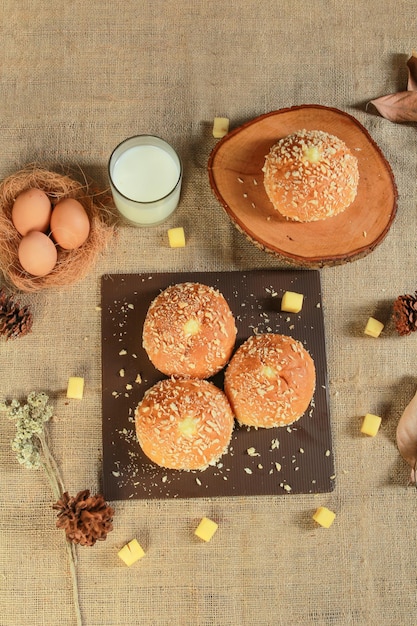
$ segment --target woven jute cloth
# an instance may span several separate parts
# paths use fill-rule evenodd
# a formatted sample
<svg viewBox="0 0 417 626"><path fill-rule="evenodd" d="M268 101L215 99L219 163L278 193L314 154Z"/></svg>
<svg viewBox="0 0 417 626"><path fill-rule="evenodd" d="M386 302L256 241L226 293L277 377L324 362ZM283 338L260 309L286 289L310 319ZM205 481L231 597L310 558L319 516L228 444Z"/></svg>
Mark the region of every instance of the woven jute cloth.
<svg viewBox="0 0 417 626"><path fill-rule="evenodd" d="M349 264L321 269L336 488L330 494L116 501L113 532L93 547L77 547L80 606L85 626L295 626L306 624L341 626L414 626L417 622L416 556L417 536L415 490L407 488L408 470L395 445L395 425L417 386L416 363L417 335L398 337L389 325L390 308L397 295L416 291L417 184L416 125L391 123L365 106L370 99L406 88L406 60L417 44L415 1L254 0L96 1L3 0L0 7L1 129L0 179L31 163L56 164L79 169L107 189L107 162L112 149L124 138L141 133L159 135L176 147L184 164L184 180L180 206L165 225L143 229L122 225L87 277L70 287L19 295L20 303L30 305L34 320L32 333L0 344L0 397L24 399L31 390L45 390L56 406L50 430L52 448L70 494L83 490L101 491L101 376L100 279L103 274L180 271L220 271L286 267L279 259L258 249L235 228L210 189L206 163L216 142L211 133L214 116L228 116L232 129L261 114L294 105L317 104L335 107L353 115L365 126L391 165L399 192L398 214L386 238L370 255ZM51 491L43 472L21 468L12 451L13 423L2 417L0 444L0 625L69 626L76 625L70 576L62 531L56 529ZM147 556L128 569L117 556L119 548L136 536ZM204 515L217 521L220 527L210 543L197 540L192 531ZM85 377L84 400L68 403L65 393L69 375ZM376 438L360 436L361 419L368 412L384 418ZM329 530L319 527L311 518L317 506L326 506L338 515ZM377 340L362 335L367 318L380 315L388 326ZM183 225L187 238L186 248L169 249L165 230Z"/></svg>

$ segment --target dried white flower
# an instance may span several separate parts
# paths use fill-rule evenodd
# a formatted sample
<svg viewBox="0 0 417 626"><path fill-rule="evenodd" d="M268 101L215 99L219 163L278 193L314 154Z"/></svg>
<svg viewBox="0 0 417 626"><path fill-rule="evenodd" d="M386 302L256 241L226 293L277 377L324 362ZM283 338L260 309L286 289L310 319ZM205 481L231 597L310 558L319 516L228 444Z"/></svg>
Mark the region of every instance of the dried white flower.
<svg viewBox="0 0 417 626"><path fill-rule="evenodd" d="M44 434L44 424L49 421L53 415L53 407L48 404L49 398L44 392L32 392L28 395L26 403L22 405L17 399L13 399L8 406L5 402L1 402L0 409L5 410L9 419L15 420L16 426L16 435L12 442L12 449L17 455L18 462L28 468L39 468L41 464L41 455L43 446Z"/></svg>

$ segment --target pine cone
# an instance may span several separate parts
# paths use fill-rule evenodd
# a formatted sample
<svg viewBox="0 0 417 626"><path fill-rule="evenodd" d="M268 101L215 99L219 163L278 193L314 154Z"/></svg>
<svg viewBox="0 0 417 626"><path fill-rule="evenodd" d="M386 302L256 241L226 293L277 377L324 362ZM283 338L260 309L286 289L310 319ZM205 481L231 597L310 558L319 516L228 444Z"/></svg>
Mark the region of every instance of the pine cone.
<svg viewBox="0 0 417 626"><path fill-rule="evenodd" d="M112 520L114 511L105 501L102 495L98 494L94 496L90 496L90 490L85 490L80 492L74 497L70 497L66 491L60 499L53 505L53 509L58 510L56 526L65 530L66 536L69 541L73 543L85 546L93 546L97 540L105 540L108 533L113 529Z"/></svg>
<svg viewBox="0 0 417 626"><path fill-rule="evenodd" d="M399 334L403 336L411 333L417 330L417 290L414 296L409 294L398 296L393 305L393 316L396 329Z"/></svg>
<svg viewBox="0 0 417 626"><path fill-rule="evenodd" d="M6 340L23 336L31 332L33 320L32 315L28 307L26 306L21 307L19 303L13 301L12 297L7 295L3 289L0 289L0 335L5 336Z"/></svg>

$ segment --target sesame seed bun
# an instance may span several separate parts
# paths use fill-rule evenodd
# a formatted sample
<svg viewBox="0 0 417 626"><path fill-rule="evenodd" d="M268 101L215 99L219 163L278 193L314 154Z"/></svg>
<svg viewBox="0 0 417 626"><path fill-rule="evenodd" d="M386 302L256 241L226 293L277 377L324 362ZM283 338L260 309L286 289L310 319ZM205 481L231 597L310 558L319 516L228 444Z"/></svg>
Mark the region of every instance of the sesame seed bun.
<svg viewBox="0 0 417 626"><path fill-rule="evenodd" d="M153 301L148 309L143 328L143 346L150 360L157 369L168 376L189 376L195 378L209 378L224 367L232 354L237 333L234 317L224 296L212 287L198 283L187 282L172 285L159 294Z"/></svg>
<svg viewBox="0 0 417 626"><path fill-rule="evenodd" d="M352 203L356 196L359 179L358 161L343 141L337 137L323 131L313 130L300 130L279 140L271 149L265 160L264 169L264 186L267 194L275 209L285 217L294 221L307 222L322 220L341 213Z"/></svg>
<svg viewBox="0 0 417 626"><path fill-rule="evenodd" d="M146 392L143 399L137 407L135 415L137 438L143 451L151 461L162 467L181 470L205 470L209 464L213 464L226 452L232 435L234 419L231 407L224 393L209 381L194 379L178 379L170 378L158 382Z"/></svg>
<svg viewBox="0 0 417 626"><path fill-rule="evenodd" d="M228 366L225 375L225 391L238 422L250 426L268 428L284 426L291 424L302 416L311 402L315 388L315 366L312 358L300 342L288 336L270 333L251 337L237 349Z"/></svg>

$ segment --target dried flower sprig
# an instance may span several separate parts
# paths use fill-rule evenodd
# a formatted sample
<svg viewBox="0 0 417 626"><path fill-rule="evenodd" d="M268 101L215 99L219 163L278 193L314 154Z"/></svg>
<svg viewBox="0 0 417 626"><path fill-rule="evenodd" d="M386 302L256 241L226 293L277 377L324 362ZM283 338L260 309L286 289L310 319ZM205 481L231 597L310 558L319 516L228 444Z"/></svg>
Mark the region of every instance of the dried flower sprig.
<svg viewBox="0 0 417 626"><path fill-rule="evenodd" d="M66 535L66 545L73 587L73 595L77 622L78 626L82 625L76 568L77 558L75 544L90 546L101 540L105 540L108 534L113 528L112 524L114 511L105 501L101 493L91 496L89 490L80 491L75 497L71 497L65 490L59 468L50 449L48 430L45 426L55 414L46 392L30 392L24 405L14 398L8 405L5 401L0 402L0 411L5 411L7 416L16 423L16 433L12 443L12 449L16 454L19 463L29 469L44 469L56 501L52 508L58 511L57 528L62 528Z"/></svg>
<svg viewBox="0 0 417 626"><path fill-rule="evenodd" d="M45 470L55 497L59 497L63 490L63 482L58 467L50 450L48 433L44 426L53 417L54 409L49 403L49 397L43 392L32 392L28 395L26 403L22 404L16 399L12 400L8 406L6 402L0 402L0 409L5 410L10 420L15 420L16 428L16 433L12 443L12 449L16 454L19 463L30 469L37 469L41 467Z"/></svg>
<svg viewBox="0 0 417 626"><path fill-rule="evenodd" d="M48 433L45 427L53 415L53 408L49 403L49 398L45 392L31 392L27 397L26 403L22 404L14 398L9 404L0 401L0 410L5 411L8 417L16 422L16 435L12 442L12 449L17 455L17 461L28 469L37 469L42 467L45 471L56 499L60 499L65 491L59 469L50 449ZM67 540L65 541L73 587L73 595L76 617L78 626L82 626L82 620L80 607L76 566L77 558L74 544Z"/></svg>

